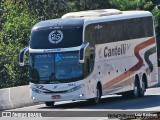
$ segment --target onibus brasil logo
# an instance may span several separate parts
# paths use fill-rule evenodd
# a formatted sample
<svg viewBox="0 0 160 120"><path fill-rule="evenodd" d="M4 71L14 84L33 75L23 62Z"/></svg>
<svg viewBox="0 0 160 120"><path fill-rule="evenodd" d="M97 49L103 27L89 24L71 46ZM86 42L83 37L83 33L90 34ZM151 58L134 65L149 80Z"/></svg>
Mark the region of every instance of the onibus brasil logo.
<svg viewBox="0 0 160 120"><path fill-rule="evenodd" d="M62 41L63 37L63 32L60 30L56 30L52 31L49 35L48 38L51 43L56 44Z"/></svg>

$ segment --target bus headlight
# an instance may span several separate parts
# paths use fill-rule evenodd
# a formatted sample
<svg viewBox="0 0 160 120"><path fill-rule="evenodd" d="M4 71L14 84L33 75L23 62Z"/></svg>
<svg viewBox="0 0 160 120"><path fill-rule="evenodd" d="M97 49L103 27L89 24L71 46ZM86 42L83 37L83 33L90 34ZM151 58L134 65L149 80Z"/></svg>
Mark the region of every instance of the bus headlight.
<svg viewBox="0 0 160 120"><path fill-rule="evenodd" d="M32 88L32 91L40 94L41 93L43 92L35 88Z"/></svg>
<svg viewBox="0 0 160 120"><path fill-rule="evenodd" d="M83 85L85 84L81 84L81 85L74 87L66 92L68 92L69 93L80 89L85 86Z"/></svg>

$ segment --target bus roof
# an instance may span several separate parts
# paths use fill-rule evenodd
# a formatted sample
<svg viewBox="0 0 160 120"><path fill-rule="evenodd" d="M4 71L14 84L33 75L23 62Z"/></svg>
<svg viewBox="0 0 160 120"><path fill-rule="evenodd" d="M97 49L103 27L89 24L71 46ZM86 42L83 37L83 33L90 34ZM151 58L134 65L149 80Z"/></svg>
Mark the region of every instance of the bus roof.
<svg viewBox="0 0 160 120"><path fill-rule="evenodd" d="M139 11L133 10L135 11L120 11L116 9L104 9L100 10L92 10L86 11L74 12L68 13L62 16L62 19L67 18L73 18L71 19L79 18L83 18L84 20L84 24L94 23L103 22L112 21L119 20L128 19L142 17L152 16L152 14L148 11L143 11L137 10Z"/></svg>
<svg viewBox="0 0 160 120"><path fill-rule="evenodd" d="M90 10L84 11L74 12L68 13L62 16L62 18L75 18L86 17L84 18L89 17L99 17L104 16L115 15L123 13L119 10L115 9L101 9L99 10Z"/></svg>
<svg viewBox="0 0 160 120"><path fill-rule="evenodd" d="M61 26L66 27L76 27L94 23L103 22L119 20L135 18L142 17L152 16L152 14L150 12L146 11L122 11L115 9L102 9L100 10L92 10L86 11L74 12L68 13L62 16L62 18L56 19L54 19L42 21L36 24L32 29L33 30L49 28L60 28Z"/></svg>
<svg viewBox="0 0 160 120"><path fill-rule="evenodd" d="M76 18L74 19L70 18L62 19L58 18L60 19L54 19L42 21L38 23L33 26L32 30L45 29L51 28L55 28L58 27L56 28L67 27L74 27L75 26L76 27L83 26L84 22L84 19L80 18Z"/></svg>

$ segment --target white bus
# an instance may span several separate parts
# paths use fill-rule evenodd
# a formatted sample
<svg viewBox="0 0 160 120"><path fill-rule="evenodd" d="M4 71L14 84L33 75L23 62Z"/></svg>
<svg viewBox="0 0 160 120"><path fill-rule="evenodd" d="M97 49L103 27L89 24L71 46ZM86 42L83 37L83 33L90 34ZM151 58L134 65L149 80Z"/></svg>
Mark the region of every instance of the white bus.
<svg viewBox="0 0 160 120"><path fill-rule="evenodd" d="M53 106L55 102L59 101L74 100L89 100L95 103L99 103L101 96L112 94L116 94L124 96L139 97L144 96L146 89L155 85L158 84L157 56L156 43L152 14L147 11L121 11L114 9L104 9L102 10L95 10L76 12L65 14L62 18L43 21L39 22L32 28L29 46L23 49L20 53L20 65L24 65L24 55L26 51L29 51L29 70L31 94L32 102L45 102L46 106Z"/></svg>

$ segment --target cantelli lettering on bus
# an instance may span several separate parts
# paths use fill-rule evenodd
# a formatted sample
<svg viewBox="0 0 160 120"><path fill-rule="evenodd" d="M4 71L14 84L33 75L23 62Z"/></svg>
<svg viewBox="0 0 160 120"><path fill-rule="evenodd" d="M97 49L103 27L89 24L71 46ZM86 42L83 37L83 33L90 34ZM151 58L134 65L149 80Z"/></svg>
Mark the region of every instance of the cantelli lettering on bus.
<svg viewBox="0 0 160 120"><path fill-rule="evenodd" d="M121 44L121 46L120 47L116 46L113 48L108 48L107 45L104 49L104 57L110 57L120 55L126 54L127 46L126 44Z"/></svg>

